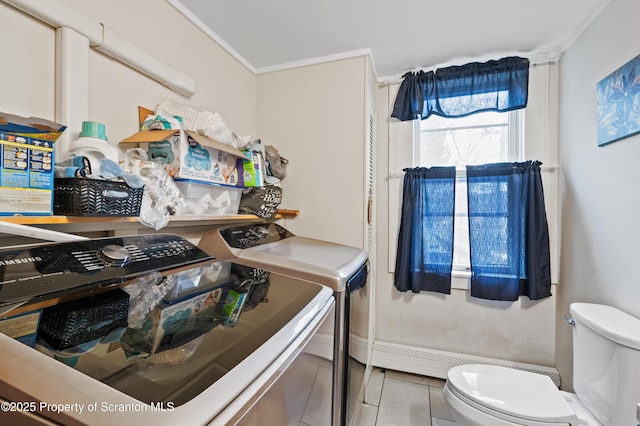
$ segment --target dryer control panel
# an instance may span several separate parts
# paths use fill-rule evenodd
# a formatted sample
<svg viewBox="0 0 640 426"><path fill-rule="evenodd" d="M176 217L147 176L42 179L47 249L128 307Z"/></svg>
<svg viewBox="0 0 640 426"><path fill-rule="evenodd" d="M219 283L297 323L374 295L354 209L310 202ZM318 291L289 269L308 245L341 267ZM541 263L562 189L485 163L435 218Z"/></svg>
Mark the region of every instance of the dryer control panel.
<svg viewBox="0 0 640 426"><path fill-rule="evenodd" d="M260 224L244 226L237 226L219 229L219 232L223 239L230 247L238 249L244 249L281 240L295 236L295 235L280 225L273 223L267 224Z"/></svg>

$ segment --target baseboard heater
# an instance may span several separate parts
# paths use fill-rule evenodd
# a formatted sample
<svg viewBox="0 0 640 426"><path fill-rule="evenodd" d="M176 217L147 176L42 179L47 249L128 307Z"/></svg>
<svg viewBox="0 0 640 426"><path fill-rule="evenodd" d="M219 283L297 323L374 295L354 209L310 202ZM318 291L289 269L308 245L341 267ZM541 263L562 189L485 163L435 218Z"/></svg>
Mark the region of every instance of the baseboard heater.
<svg viewBox="0 0 640 426"><path fill-rule="evenodd" d="M558 371L554 368L530 364L520 363L450 352L442 351L378 341L374 343L373 348L372 364L376 367L390 369L410 373L445 379L449 369L457 365L472 364L499 365L541 374L548 375L559 388L560 378Z"/></svg>

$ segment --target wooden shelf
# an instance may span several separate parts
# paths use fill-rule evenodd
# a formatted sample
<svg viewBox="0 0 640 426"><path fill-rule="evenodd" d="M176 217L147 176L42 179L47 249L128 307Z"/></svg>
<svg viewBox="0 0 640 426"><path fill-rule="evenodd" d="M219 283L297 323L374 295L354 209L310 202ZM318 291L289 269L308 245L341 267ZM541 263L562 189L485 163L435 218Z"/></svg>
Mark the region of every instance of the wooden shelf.
<svg viewBox="0 0 640 426"><path fill-rule="evenodd" d="M0 220L7 222L24 225L64 225L75 224L98 223L138 223L137 217L91 217L69 216L6 216L0 218ZM170 222L175 223L179 223L192 222L196 223L207 222L240 222L262 220L266 220L254 215L240 214L234 215L179 215L171 217ZM278 210L278 214L272 219L279 219L289 217L294 217L300 214L299 210Z"/></svg>
<svg viewBox="0 0 640 426"><path fill-rule="evenodd" d="M16 224L27 225L56 225L63 224L86 223L104 222L119 223L135 223L139 221L134 217L83 217L61 216L17 216L0 217L0 220Z"/></svg>
<svg viewBox="0 0 640 426"><path fill-rule="evenodd" d="M227 215L185 215L171 216L168 224L157 231L153 228L140 223L136 217L90 217L68 216L12 216L0 217L0 244L9 245L21 244L25 242L15 240L15 238L32 238L50 241L64 241L67 237L59 233L64 233L93 238L104 236L133 235L158 232L163 233L175 233L194 240L212 228L237 224L250 223L263 223L285 218L292 218L299 215L299 210L279 210L276 216L270 219L264 219L254 215L243 214Z"/></svg>

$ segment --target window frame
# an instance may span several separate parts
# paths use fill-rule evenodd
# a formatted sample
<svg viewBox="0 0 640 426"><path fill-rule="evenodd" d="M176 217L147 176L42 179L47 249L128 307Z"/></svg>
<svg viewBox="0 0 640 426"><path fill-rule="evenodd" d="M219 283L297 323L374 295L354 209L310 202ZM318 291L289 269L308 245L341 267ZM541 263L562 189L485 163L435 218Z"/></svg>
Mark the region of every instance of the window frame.
<svg viewBox="0 0 640 426"><path fill-rule="evenodd" d="M525 143L524 134L524 122L525 118L523 109L500 113L501 114L507 114L508 138L508 158L503 161L513 162L524 161L523 156ZM466 169L463 167L457 167L456 174L456 195L455 220L466 219L468 214L466 201L467 199L465 192L463 206L457 201L462 201L459 197L459 191L466 191ZM422 143L423 123L427 122L427 120L413 120L412 157L412 161L413 167L418 167L425 166L419 162L420 153L420 144ZM470 261L467 254L467 262L456 261L454 254L454 262L452 266L452 275L455 277L468 278L471 274L471 268ZM456 228L457 233L454 231L454 251L456 246L455 241L456 235L460 235L460 232L466 232L467 252L469 252L468 243L468 220L466 226L462 225L462 229ZM454 130L461 130L476 129L488 126L462 126ZM457 120L457 118L445 118L445 120Z"/></svg>

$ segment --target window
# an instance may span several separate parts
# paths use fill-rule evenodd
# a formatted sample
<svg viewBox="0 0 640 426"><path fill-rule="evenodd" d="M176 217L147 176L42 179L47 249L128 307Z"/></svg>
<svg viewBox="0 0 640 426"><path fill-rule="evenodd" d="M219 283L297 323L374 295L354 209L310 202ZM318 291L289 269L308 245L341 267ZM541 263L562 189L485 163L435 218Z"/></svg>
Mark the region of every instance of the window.
<svg viewBox="0 0 640 426"><path fill-rule="evenodd" d="M476 113L462 118L445 118L438 116L432 116L425 120L415 120L414 143L414 166L432 167L437 166L456 166L457 170L454 231L454 249L453 272L470 271L469 248L469 235L467 209L466 166L502 162L521 161L522 143L523 143L522 130L523 113L521 109L507 113L491 112Z"/></svg>
<svg viewBox="0 0 640 426"><path fill-rule="evenodd" d="M543 163L543 171L542 175L551 247L552 273L552 282L557 283L559 235L559 204L558 193L559 183L558 162L558 124L557 120L559 68L558 63L537 65L530 68L529 81L529 96L527 108L514 112L501 113L498 117L509 118L509 133L515 136L508 138L512 143L507 161L522 161L526 159L537 159ZM388 273L394 273L401 215L403 180L405 175L403 169L419 165L418 155L415 150L421 125L433 125L441 120L438 115L421 121L389 121L387 128L379 124L379 128L383 133L388 128L388 134L380 140L388 140L388 174L385 178L388 186L387 268ZM459 290L470 290L469 274L454 273L455 278L452 282L452 288ZM386 101L389 111L393 109L399 84L388 88ZM461 126L465 119L460 118L451 123L456 126ZM437 162L435 160L423 161L428 164ZM458 190L458 194L466 192ZM464 270L464 266L457 271Z"/></svg>

